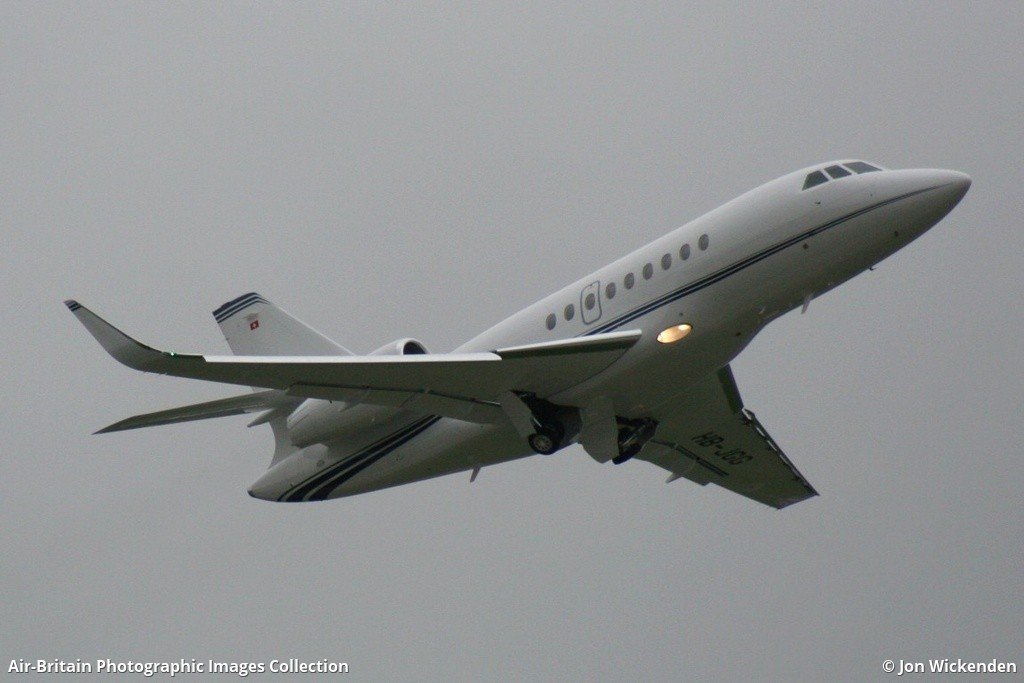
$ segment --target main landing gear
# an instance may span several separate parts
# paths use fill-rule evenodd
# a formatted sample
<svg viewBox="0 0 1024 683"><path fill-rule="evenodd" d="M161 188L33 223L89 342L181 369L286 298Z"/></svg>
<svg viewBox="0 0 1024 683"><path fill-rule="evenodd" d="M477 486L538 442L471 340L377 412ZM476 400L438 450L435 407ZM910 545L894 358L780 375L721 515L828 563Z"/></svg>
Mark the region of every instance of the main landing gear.
<svg viewBox="0 0 1024 683"><path fill-rule="evenodd" d="M547 455L553 454L561 447L564 436L564 427L558 422L540 423L533 434L529 435L527 439L530 446L536 453Z"/></svg>
<svg viewBox="0 0 1024 683"><path fill-rule="evenodd" d="M584 418L579 408L552 404L529 394L514 394L510 392L503 400L502 406L521 436L525 437L531 449L537 454L550 455L571 443L580 435L584 420L597 420L588 423L590 431L583 435L581 442L591 455L600 462L607 462L610 458L614 464L622 464L635 457L655 434L658 422L649 418L629 419L615 416L609 403L607 412L594 418L592 413L588 413L589 417Z"/></svg>
<svg viewBox="0 0 1024 683"><path fill-rule="evenodd" d="M556 405L527 394L520 394L515 397L515 401L509 403L506 409L520 433L525 436L531 449L538 454L550 455L567 445L578 435L580 428L580 418L578 409L569 407Z"/></svg>

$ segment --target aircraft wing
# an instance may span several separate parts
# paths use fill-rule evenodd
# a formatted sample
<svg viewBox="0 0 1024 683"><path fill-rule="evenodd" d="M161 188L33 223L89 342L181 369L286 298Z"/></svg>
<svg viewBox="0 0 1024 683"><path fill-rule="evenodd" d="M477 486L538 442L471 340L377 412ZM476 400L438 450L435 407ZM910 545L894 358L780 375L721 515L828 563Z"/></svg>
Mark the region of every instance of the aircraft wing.
<svg viewBox="0 0 1024 683"><path fill-rule="evenodd" d="M726 367L687 389L687 397L681 401L666 404L652 411L652 417L659 422L655 435L636 457L652 463L672 472L668 482L683 477L702 485L713 483L769 506L780 509L815 496L816 492L765 431L752 412L744 408L730 368Z"/></svg>
<svg viewBox="0 0 1024 683"><path fill-rule="evenodd" d="M64 303L114 359L134 369L161 374L284 391L291 396L350 401L400 407L478 422L495 422L506 418L500 401L509 391L530 392L542 399L577 384L606 369L639 340L641 331L628 331L501 349L484 353L383 356L209 356L161 351L137 342L73 300Z"/></svg>
<svg viewBox="0 0 1024 683"><path fill-rule="evenodd" d="M275 389L188 405L130 417L108 426L96 432L98 434L155 426L271 410L286 407L294 408L302 400L287 396Z"/></svg>

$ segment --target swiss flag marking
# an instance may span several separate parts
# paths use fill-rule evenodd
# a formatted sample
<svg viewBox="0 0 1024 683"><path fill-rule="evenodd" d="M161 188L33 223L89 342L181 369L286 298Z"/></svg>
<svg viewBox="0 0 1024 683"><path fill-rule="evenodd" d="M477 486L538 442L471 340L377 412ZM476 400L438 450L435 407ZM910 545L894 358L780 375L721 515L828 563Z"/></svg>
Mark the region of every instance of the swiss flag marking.
<svg viewBox="0 0 1024 683"><path fill-rule="evenodd" d="M259 327L259 319L251 321L249 327L251 332Z"/></svg>

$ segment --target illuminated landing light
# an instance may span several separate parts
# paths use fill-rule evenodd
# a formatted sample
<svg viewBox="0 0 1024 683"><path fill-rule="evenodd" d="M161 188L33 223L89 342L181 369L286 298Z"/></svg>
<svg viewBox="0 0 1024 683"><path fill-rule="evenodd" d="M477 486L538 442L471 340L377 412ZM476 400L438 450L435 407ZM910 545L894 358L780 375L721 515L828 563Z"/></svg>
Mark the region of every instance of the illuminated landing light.
<svg viewBox="0 0 1024 683"><path fill-rule="evenodd" d="M682 324L670 327L662 331L657 337L657 341L664 344L670 344L678 341L689 335L692 330L691 324Z"/></svg>

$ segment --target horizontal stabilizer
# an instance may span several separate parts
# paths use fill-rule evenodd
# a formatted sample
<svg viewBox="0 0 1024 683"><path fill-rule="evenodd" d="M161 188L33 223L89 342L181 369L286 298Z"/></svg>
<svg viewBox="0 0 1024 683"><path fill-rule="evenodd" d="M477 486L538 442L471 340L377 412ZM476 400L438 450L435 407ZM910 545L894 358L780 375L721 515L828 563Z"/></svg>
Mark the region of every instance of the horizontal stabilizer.
<svg viewBox="0 0 1024 683"><path fill-rule="evenodd" d="M96 432L98 434L205 419L257 412L284 406L295 406L302 400L290 397L277 390L269 390L249 394L188 405L151 413L133 416L115 423Z"/></svg>
<svg viewBox="0 0 1024 683"><path fill-rule="evenodd" d="M70 301L66 304L112 357L130 367L144 371L189 378L282 390L298 396L351 401L355 390L362 393L361 402L374 404L373 395L381 397L380 404L389 405L417 397L438 407L451 401L498 406L505 391L530 392L541 398L552 396L603 371L639 340L641 331L625 331L516 347L480 353L430 354L399 356L207 356L160 351L132 339L78 303ZM448 409L436 414L448 415ZM443 400L431 401L432 396Z"/></svg>

